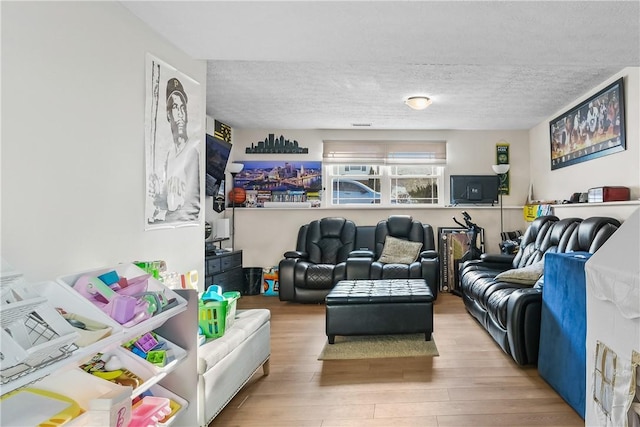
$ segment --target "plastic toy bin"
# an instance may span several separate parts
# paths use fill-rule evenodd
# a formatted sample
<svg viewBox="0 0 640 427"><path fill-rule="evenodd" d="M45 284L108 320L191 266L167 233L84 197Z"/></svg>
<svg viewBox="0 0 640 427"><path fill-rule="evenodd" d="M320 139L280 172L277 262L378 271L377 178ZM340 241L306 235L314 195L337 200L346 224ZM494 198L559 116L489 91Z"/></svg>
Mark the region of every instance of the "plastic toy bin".
<svg viewBox="0 0 640 427"><path fill-rule="evenodd" d="M2 385L23 375L71 355L77 348L73 343L79 336L74 330L54 308L50 306L45 298L29 292L25 287L13 286L2 289L2 303L0 307L2 329L0 331L0 368Z"/></svg>
<svg viewBox="0 0 640 427"><path fill-rule="evenodd" d="M152 277L147 278L145 291L162 293L167 301L173 301L172 305L168 308L159 313L154 314L151 318L144 320L132 326L122 325L114 320L109 323L110 326L115 326L128 332L145 332L161 325L169 318L175 314L186 309L186 300L157 280ZM113 267L94 270L69 275L58 278L58 282L68 285L72 289L76 290L76 284L88 277L96 277L100 275L111 271L115 271L119 277L123 277L129 280L133 280L148 275L145 271L133 264L125 263ZM88 299L83 296L83 303L92 306L95 303Z"/></svg>
<svg viewBox="0 0 640 427"><path fill-rule="evenodd" d="M156 339L159 344L164 344L163 348L165 351L167 360L165 366L159 366L151 363L141 355L135 354L123 344L122 349L130 355L138 358L142 363L146 365L157 374L166 373L170 371L179 361L186 357L187 353L185 350L163 337L157 334L154 334Z"/></svg>
<svg viewBox="0 0 640 427"><path fill-rule="evenodd" d="M223 293L224 300L218 301L199 301L199 325L204 335L208 338L218 338L224 335L226 329L230 328L235 320L237 300L240 298L240 292L233 291Z"/></svg>
<svg viewBox="0 0 640 427"><path fill-rule="evenodd" d="M61 370L37 382L33 387L60 394L76 402L84 412L64 425L69 427L84 426L105 426L128 425L131 415L131 399L132 391L131 387L125 387L102 379L76 368ZM42 425L52 426L61 424L51 423ZM34 425L21 423L11 425Z"/></svg>

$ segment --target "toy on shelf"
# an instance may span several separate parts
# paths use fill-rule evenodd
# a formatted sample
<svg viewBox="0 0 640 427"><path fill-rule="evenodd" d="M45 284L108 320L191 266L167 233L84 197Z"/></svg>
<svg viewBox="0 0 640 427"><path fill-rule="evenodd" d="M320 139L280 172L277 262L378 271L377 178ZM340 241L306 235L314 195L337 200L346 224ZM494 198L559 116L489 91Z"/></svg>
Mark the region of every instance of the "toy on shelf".
<svg viewBox="0 0 640 427"><path fill-rule="evenodd" d="M115 355L103 353L97 353L86 363L80 365L80 368L86 372L98 377L118 384L124 386L130 386L135 389L141 385L144 381L142 378L124 367L124 363Z"/></svg>
<svg viewBox="0 0 640 427"><path fill-rule="evenodd" d="M137 356L145 360L149 363L159 368L163 368L175 359L174 351L169 345L167 341L152 332L148 332L122 345L124 349L128 350Z"/></svg>
<svg viewBox="0 0 640 427"><path fill-rule="evenodd" d="M135 346L144 352L147 353L157 346L158 342L152 334L146 333L137 339L134 343Z"/></svg>
<svg viewBox="0 0 640 427"><path fill-rule="evenodd" d="M100 307L103 311L119 323L123 325L129 323L136 324L153 316L153 311L149 303L146 299L138 298L125 294L116 292L98 278L88 278L89 282L86 287L87 292L93 296L97 302L102 302L100 296L108 302Z"/></svg>
<svg viewBox="0 0 640 427"><path fill-rule="evenodd" d="M129 427L143 427L154 426L172 412L170 403L170 399L161 397L149 396L144 396L142 400L134 405L132 409L132 418Z"/></svg>
<svg viewBox="0 0 640 427"><path fill-rule="evenodd" d="M167 266L165 260L157 260L155 261L135 261L134 264L141 269L152 275L156 279L160 279L163 273L167 271Z"/></svg>
<svg viewBox="0 0 640 427"><path fill-rule="evenodd" d="M52 427L61 426L82 414L85 411L79 406L77 402L66 396L51 391L28 387L3 395L1 399L2 405L2 419L3 425L19 426L34 425ZM29 410L34 408L38 410Z"/></svg>
<svg viewBox="0 0 640 427"><path fill-rule="evenodd" d="M222 301L226 299L223 295L222 288L218 285L212 285L203 293L200 299L204 302L215 301Z"/></svg>
<svg viewBox="0 0 640 427"><path fill-rule="evenodd" d="M151 275L147 274L129 279L119 276L116 271L111 270L96 276L88 275L83 275L76 280L74 287L79 293L89 300L112 318L125 327L130 327L150 318L154 315L175 306L177 302L175 298L168 299L163 291L147 291L148 281Z"/></svg>

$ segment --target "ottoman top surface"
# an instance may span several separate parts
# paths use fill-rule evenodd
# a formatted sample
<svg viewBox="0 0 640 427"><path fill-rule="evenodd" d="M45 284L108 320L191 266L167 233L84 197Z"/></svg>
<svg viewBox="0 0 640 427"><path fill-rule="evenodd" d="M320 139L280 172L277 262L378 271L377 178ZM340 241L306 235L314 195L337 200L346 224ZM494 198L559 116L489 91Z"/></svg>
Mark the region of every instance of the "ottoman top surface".
<svg viewBox="0 0 640 427"><path fill-rule="evenodd" d="M434 300L433 295L425 280L421 279L385 279L381 280L347 280L339 281L326 297L326 303L330 305L343 304L387 303L416 302L430 302Z"/></svg>

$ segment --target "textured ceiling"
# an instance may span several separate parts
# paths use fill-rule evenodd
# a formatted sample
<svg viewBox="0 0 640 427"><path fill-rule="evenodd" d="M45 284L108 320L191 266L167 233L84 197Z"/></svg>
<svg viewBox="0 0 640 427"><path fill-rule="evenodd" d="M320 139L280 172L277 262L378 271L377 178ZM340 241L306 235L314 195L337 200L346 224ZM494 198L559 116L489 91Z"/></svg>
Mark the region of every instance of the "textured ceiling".
<svg viewBox="0 0 640 427"><path fill-rule="evenodd" d="M397 2L379 1L160 1L122 2L129 10L193 58L208 60L207 95L207 114L236 128L283 129L350 129L355 124L371 124L371 129L530 129L576 99L590 95L591 90L626 66L640 66L640 1L509 1L401 1ZM428 95L435 102L425 111L413 111L403 104L404 98L417 94Z"/></svg>

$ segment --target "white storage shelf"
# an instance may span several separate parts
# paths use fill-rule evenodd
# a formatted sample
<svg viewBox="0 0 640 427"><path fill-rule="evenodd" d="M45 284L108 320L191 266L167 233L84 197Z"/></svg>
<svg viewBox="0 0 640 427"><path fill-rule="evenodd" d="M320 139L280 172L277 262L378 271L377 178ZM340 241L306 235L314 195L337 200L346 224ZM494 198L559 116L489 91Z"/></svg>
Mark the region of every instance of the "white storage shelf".
<svg viewBox="0 0 640 427"><path fill-rule="evenodd" d="M25 291L23 283L18 285L22 292L30 292L41 297L37 304L46 304L48 308L54 310L59 308L69 313L86 318L111 328L110 335L83 347L76 347L67 357L37 369L32 370L1 384L0 395L4 395L28 385L33 388L39 388L65 395L77 401L86 413L73 420L69 425L77 426L94 425L95 420L104 420L109 411L99 411L91 410L91 403L106 396L117 396L125 392L129 400L150 389L154 395L170 397L181 405L183 410L188 406L188 402L156 384L172 371L186 356L187 352L164 337L158 336L159 341L164 341L173 354L174 359L163 367L156 366L125 349L120 345L161 326L168 320L187 309L187 301L155 279L149 278L148 291L163 291L169 300L175 298L176 303L173 307L129 328L124 327L105 314L102 310L73 289L73 285L81 276L89 274L97 275L111 269L103 269L62 277L58 281L27 285L31 288ZM91 359L97 353L113 353L120 357L126 367L144 380L142 384L134 390L128 387L123 387L82 371L77 366ZM141 276L145 272L132 264L124 264L113 268L122 276L129 278ZM7 289L3 286L3 301L5 301ZM7 311L3 305L2 319Z"/></svg>

